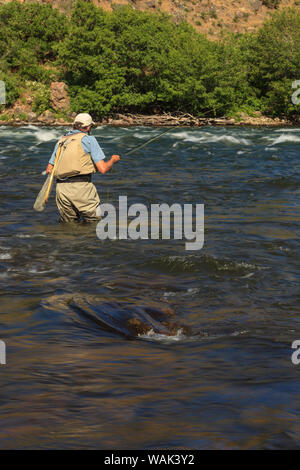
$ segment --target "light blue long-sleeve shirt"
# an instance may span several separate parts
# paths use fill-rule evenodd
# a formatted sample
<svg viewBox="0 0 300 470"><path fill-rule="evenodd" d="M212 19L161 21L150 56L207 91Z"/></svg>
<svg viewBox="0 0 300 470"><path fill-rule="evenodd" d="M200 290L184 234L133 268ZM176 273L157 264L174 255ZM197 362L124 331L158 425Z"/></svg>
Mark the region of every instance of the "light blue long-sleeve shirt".
<svg viewBox="0 0 300 470"><path fill-rule="evenodd" d="M101 160L105 159L105 156L95 137L87 135L83 137L82 142L81 140L83 150L87 153L90 154L92 159L95 164L99 162ZM49 162L50 164L54 165L55 158L58 146L57 142ZM70 135L82 132L78 130L71 130L65 135Z"/></svg>

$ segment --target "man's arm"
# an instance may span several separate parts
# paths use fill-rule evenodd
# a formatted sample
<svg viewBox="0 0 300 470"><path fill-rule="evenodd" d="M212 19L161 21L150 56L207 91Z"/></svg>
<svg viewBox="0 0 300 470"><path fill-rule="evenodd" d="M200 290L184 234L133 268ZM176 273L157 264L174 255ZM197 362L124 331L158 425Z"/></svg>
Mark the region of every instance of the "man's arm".
<svg viewBox="0 0 300 470"><path fill-rule="evenodd" d="M113 155L109 161L105 162L104 160L105 156L95 137L87 136L82 139L82 144L83 148L86 152L90 154L97 169L100 173L104 174L110 170L114 164L120 160L120 157L117 155Z"/></svg>
<svg viewBox="0 0 300 470"><path fill-rule="evenodd" d="M95 164L97 168L100 173L104 174L110 170L114 164L118 162L120 159L121 158L117 155L113 155L110 160L106 162L103 160L101 160L96 163Z"/></svg>
<svg viewBox="0 0 300 470"><path fill-rule="evenodd" d="M55 158L57 151L58 147L58 143L56 143L55 147L48 164L46 168L46 172L47 174L51 173L54 165Z"/></svg>

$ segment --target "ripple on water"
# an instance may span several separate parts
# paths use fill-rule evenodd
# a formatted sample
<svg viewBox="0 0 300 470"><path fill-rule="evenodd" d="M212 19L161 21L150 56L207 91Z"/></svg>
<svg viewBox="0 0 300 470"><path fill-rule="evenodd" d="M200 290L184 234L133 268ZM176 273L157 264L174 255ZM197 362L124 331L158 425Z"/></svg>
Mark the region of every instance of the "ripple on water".
<svg viewBox="0 0 300 470"><path fill-rule="evenodd" d="M1 366L1 447L26 448L85 448L206 448L282 448L295 445L299 439L299 369L291 363L292 341L300 337L299 306L299 219L298 182L300 129L214 128L176 128L134 154L126 156L126 151L161 133L164 129L103 127L94 131L107 155L120 152L123 157L111 174L94 176L102 202L118 202L118 195L128 195L128 201L143 203L205 203L205 241L203 251L185 252L184 245L172 240L120 240L99 242L94 229L86 226L70 227L59 224L53 193L44 212L35 215L31 206L43 181L40 174L52 153L55 141L65 129L30 126L21 128L0 127L2 145L0 151L1 164L0 205L0 311L1 339L7 341L7 366ZM172 330L166 330L166 309L174 310Z"/></svg>
<svg viewBox="0 0 300 470"><path fill-rule="evenodd" d="M149 265L171 272L182 273L205 271L213 273L224 273L240 275L246 275L251 274L248 272L258 271L262 269L267 269L267 267L257 265L243 261L234 261L230 259L224 259L211 255L189 255L179 256L173 255L171 256L161 256L149 261Z"/></svg>

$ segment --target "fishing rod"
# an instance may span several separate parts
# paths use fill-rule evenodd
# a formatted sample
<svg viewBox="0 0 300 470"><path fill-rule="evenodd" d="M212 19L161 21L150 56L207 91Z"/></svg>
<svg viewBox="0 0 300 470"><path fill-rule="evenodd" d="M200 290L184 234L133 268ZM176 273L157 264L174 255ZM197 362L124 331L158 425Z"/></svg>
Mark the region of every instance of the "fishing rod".
<svg viewBox="0 0 300 470"><path fill-rule="evenodd" d="M165 130L159 134L151 138L145 142L137 146L132 148L125 154L126 156L144 147L150 143L164 135L172 130L173 130L179 127L184 127L182 126L173 126L169 127ZM212 112L210 111L215 111L220 108L224 106L229 103L230 102L223 104L210 109L202 114L202 116L207 115L205 114Z"/></svg>
<svg viewBox="0 0 300 470"><path fill-rule="evenodd" d="M159 138L163 135L170 131L172 129L174 129L174 126L168 128L166 128L168 129L155 136L151 138L142 144L139 145L133 148L127 152L126 151L126 156L127 156L136 151L142 148L155 140Z"/></svg>

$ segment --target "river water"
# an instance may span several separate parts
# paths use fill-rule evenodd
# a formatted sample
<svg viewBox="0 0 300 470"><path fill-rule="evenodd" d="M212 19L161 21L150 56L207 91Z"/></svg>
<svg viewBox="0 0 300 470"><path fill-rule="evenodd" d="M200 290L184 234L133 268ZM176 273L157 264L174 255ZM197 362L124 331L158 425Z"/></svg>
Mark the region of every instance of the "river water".
<svg viewBox="0 0 300 470"><path fill-rule="evenodd" d="M123 160L108 174L93 177L102 201L117 204L119 195L126 195L129 203L205 204L205 241L202 250L186 251L184 240L98 240L94 225L60 225L53 193L44 212L37 213L31 208L45 177L41 175L62 129L29 127L20 128L0 127L0 339L6 343L6 364L0 365L0 447L8 449L72 449L263 449L300 448L300 367L292 363L292 342L300 338L299 303L299 159L300 129L213 128L177 128L127 158L125 152L162 131L154 128L98 128L94 133L107 155L118 152ZM177 322L189 328L189 334L179 327L171 336L153 331L137 336L127 334L124 317L140 318L150 308L166 311L166 306L173 311ZM100 322L84 314L92 311Z"/></svg>

